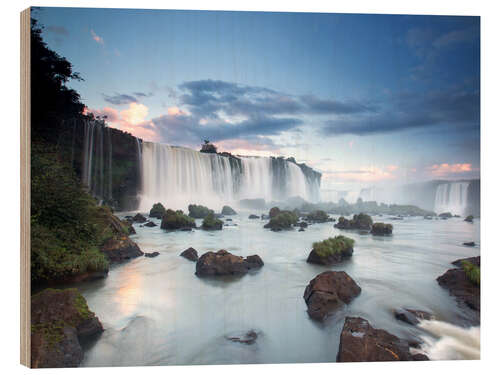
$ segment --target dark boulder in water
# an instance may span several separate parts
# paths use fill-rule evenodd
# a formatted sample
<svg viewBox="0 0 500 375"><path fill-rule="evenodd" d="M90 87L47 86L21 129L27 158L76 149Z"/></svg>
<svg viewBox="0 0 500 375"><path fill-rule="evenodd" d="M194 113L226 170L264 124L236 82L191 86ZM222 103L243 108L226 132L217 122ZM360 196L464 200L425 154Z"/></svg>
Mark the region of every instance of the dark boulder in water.
<svg viewBox="0 0 500 375"><path fill-rule="evenodd" d="M297 231L301 232L305 232L305 229L303 228L301 228Z"/></svg>
<svg viewBox="0 0 500 375"><path fill-rule="evenodd" d="M468 215L464 220L465 222L469 222L472 223L474 218L473 219L473 215Z"/></svg>
<svg viewBox="0 0 500 375"><path fill-rule="evenodd" d="M464 242L463 245L466 246L473 247L475 246L475 242L471 241L472 242Z"/></svg>
<svg viewBox="0 0 500 375"><path fill-rule="evenodd" d="M375 223L374 223L372 227L371 232L372 235L381 236L387 236L392 235L393 227L391 224L387 224L379 222Z"/></svg>
<svg viewBox="0 0 500 375"><path fill-rule="evenodd" d="M243 334L234 335L226 336L227 339L231 341L249 345L254 344L258 336L257 332L253 331L255 330L250 330Z"/></svg>
<svg viewBox="0 0 500 375"><path fill-rule="evenodd" d="M386 361L407 361L414 360L410 352L409 346L407 342L384 330L373 328L366 319L358 317L346 317L340 338L340 342L337 357L337 362L363 362ZM423 356L414 359L422 360Z"/></svg>
<svg viewBox="0 0 500 375"><path fill-rule="evenodd" d="M437 278L439 285L447 289L451 295L455 296L460 305L464 305L476 311L480 311L480 256L470 258L460 259L452 263L459 268L450 269Z"/></svg>
<svg viewBox="0 0 500 375"><path fill-rule="evenodd" d="M163 216L166 212L166 210L164 206L160 203L155 203L151 209L148 216L153 217L158 219L162 219Z"/></svg>
<svg viewBox="0 0 500 375"><path fill-rule="evenodd" d="M394 310L394 317L398 320L402 321L411 325L417 325L422 320L428 320L432 319L432 314L424 311L403 308L399 308Z"/></svg>
<svg viewBox="0 0 500 375"><path fill-rule="evenodd" d="M76 289L66 289L62 290L46 289L31 297L31 367L36 368L77 367L82 360L84 355L81 342L95 339L103 330L100 321L88 307L86 301Z"/></svg>
<svg viewBox="0 0 500 375"><path fill-rule="evenodd" d="M189 217L202 219L206 217L210 214L214 215L214 211L206 207L201 205L192 204L188 206L189 216Z"/></svg>
<svg viewBox="0 0 500 375"><path fill-rule="evenodd" d="M298 216L294 212L290 211L281 211L273 216L270 215L271 219L268 223L264 225L264 228L270 229L273 231L279 231L287 229L292 229L292 225L296 224L298 220Z"/></svg>
<svg viewBox="0 0 500 375"><path fill-rule="evenodd" d="M204 219L202 225L202 229L207 230L222 230L223 224L223 222L219 219L215 218L213 214L208 214Z"/></svg>
<svg viewBox="0 0 500 375"><path fill-rule="evenodd" d="M192 228L196 227L194 219L184 214L181 210L174 211L168 208L166 212L163 216L161 223L161 229L172 230L176 230L186 228Z"/></svg>
<svg viewBox="0 0 500 375"><path fill-rule="evenodd" d="M133 221L136 222L141 223L145 223L147 220L145 216L139 213L138 213L133 217Z"/></svg>
<svg viewBox="0 0 500 375"><path fill-rule="evenodd" d="M247 218L252 219L259 219L259 216L255 215L256 214L252 214Z"/></svg>
<svg viewBox="0 0 500 375"><path fill-rule="evenodd" d="M343 236L337 236L334 238L330 238L320 242L315 242L306 262L311 263L325 265L331 265L339 263L348 258L352 257L353 251L354 240Z"/></svg>
<svg viewBox="0 0 500 375"><path fill-rule="evenodd" d="M116 238L111 238L104 242L100 249L107 257L110 262L121 262L135 258L143 255L144 254L136 243L126 236Z"/></svg>
<svg viewBox="0 0 500 375"><path fill-rule="evenodd" d="M438 218L444 219L448 219L453 217L453 215L449 212L444 212L446 213L442 213L438 215L440 217Z"/></svg>
<svg viewBox="0 0 500 375"><path fill-rule="evenodd" d="M262 267L264 262L256 255L245 258L231 254L225 250L220 250L217 252L208 252L202 255L198 260L196 266L196 275L200 277L213 276L238 275L245 275L249 270Z"/></svg>
<svg viewBox="0 0 500 375"><path fill-rule="evenodd" d="M155 257L159 255L159 252L153 252L151 253L147 253L143 254L145 255L145 257L151 258Z"/></svg>
<svg viewBox="0 0 500 375"><path fill-rule="evenodd" d="M329 221L329 217L327 213L325 211L321 210L316 210L316 211L309 213L306 217L307 220L311 222L318 223L324 223Z"/></svg>
<svg viewBox="0 0 500 375"><path fill-rule="evenodd" d="M222 207L221 213L222 215L226 215L228 216L232 215L236 215L237 213L234 209L229 206L226 205Z"/></svg>
<svg viewBox="0 0 500 375"><path fill-rule="evenodd" d="M371 217L367 214L359 213L361 214L353 215L353 219L349 220L342 216L337 220L339 221L333 226L338 229L346 229L371 230L373 222Z"/></svg>
<svg viewBox="0 0 500 375"><path fill-rule="evenodd" d="M353 279L348 274L343 271L336 272L334 271L326 271L316 276L309 284L306 288L303 296L308 308L307 312L312 319L321 321L325 319L328 315L345 304L350 302L361 293L361 289Z"/></svg>
<svg viewBox="0 0 500 375"><path fill-rule="evenodd" d="M272 207L269 212L268 216L270 217L268 218L272 218L278 215L281 211L278 207Z"/></svg>
<svg viewBox="0 0 500 375"><path fill-rule="evenodd" d="M149 227L155 227L158 225L154 223L155 222L150 221L145 224L144 225L144 226Z"/></svg>
<svg viewBox="0 0 500 375"><path fill-rule="evenodd" d="M198 254L196 250L194 248L190 247L182 252L180 255L180 256L184 257L189 260L193 261L197 261L198 259Z"/></svg>

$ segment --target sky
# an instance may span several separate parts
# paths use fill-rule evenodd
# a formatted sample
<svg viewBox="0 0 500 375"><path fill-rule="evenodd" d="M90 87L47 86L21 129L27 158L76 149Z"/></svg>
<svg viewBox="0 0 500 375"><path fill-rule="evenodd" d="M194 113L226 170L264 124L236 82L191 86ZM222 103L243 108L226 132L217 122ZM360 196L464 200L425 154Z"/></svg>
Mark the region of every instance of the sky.
<svg viewBox="0 0 500 375"><path fill-rule="evenodd" d="M409 183L437 179L457 180L480 177L480 17L435 16L192 11L71 8L39 8L33 14L44 27L43 36L49 47L68 59L85 81L73 81L68 84L79 92L88 112L107 117L108 124L146 140L199 149L203 140L208 139L217 145L219 150L241 155L290 156L322 172L322 189L347 190L377 185Z"/></svg>

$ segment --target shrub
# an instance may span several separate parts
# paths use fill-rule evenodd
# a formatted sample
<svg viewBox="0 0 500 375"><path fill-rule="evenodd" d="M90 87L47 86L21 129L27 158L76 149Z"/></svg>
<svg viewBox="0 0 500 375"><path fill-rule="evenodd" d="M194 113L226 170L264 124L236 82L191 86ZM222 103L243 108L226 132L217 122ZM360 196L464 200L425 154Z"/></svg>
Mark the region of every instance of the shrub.
<svg viewBox="0 0 500 375"><path fill-rule="evenodd" d="M312 212L307 215L307 220L315 222L322 223L326 222L329 220L329 216L328 215L325 211L321 210L317 210L317 211Z"/></svg>
<svg viewBox="0 0 500 375"><path fill-rule="evenodd" d="M162 219L161 226L162 229L173 230L188 227L192 228L196 227L194 219L184 214L182 210L174 211L168 208Z"/></svg>
<svg viewBox="0 0 500 375"><path fill-rule="evenodd" d="M153 217L161 220L166 211L165 207L160 203L155 203L151 209L148 216Z"/></svg>
<svg viewBox="0 0 500 375"><path fill-rule="evenodd" d="M207 207L200 205L193 204L188 206L189 216L193 218L204 218L210 214L214 214L214 211L207 208Z"/></svg>
<svg viewBox="0 0 500 375"><path fill-rule="evenodd" d="M462 261L462 267L464 270L466 274L467 279L473 284L479 286L480 284L480 268L472 263L466 260Z"/></svg>
<svg viewBox="0 0 500 375"><path fill-rule="evenodd" d="M468 215L465 219L464 221L469 222L471 222L472 224L473 220L473 215Z"/></svg>
<svg viewBox="0 0 500 375"><path fill-rule="evenodd" d="M226 205L222 207L221 214L224 215L236 215L237 213L234 209L229 206Z"/></svg>
<svg viewBox="0 0 500 375"><path fill-rule="evenodd" d="M353 239L340 235L333 238L329 238L323 241L319 242L315 242L313 245L313 250L318 256L323 257L327 257L335 254L350 255L352 251L355 242Z"/></svg>
<svg viewBox="0 0 500 375"><path fill-rule="evenodd" d="M393 228L394 227L390 224L387 224L379 222L378 223L374 223L372 227L371 232L374 235L388 235L392 234Z"/></svg>
<svg viewBox="0 0 500 375"><path fill-rule="evenodd" d="M213 213L210 213L209 215L205 217L202 224L202 228L206 230L221 230L223 225L222 221L216 218L215 218Z"/></svg>
<svg viewBox="0 0 500 375"><path fill-rule="evenodd" d="M298 216L294 212L288 211L280 211L277 215L273 216L270 220L264 227L274 230L290 229L292 226L298 222Z"/></svg>
<svg viewBox="0 0 500 375"><path fill-rule="evenodd" d="M281 211L278 207L272 207L269 212L269 217L272 218L278 215Z"/></svg>
<svg viewBox="0 0 500 375"><path fill-rule="evenodd" d="M370 230L373 223L372 218L368 215L363 213L359 213L361 214L354 215L352 220L347 219L342 216L334 226L340 229L355 229Z"/></svg>

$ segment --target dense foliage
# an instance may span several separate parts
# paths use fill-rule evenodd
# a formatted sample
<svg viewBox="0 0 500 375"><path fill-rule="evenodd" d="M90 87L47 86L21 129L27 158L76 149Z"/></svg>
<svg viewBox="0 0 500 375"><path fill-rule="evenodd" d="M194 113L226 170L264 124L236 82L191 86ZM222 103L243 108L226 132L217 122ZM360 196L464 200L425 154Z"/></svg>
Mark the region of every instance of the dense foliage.
<svg viewBox="0 0 500 375"><path fill-rule="evenodd" d="M373 223L372 219L369 215L362 213L352 216L354 217L350 220L343 217L340 217L335 227L339 229L351 229L370 230Z"/></svg>
<svg viewBox="0 0 500 375"><path fill-rule="evenodd" d="M465 261L462 261L462 267L464 270L466 274L467 279L473 284L479 286L480 284L480 268L474 264L468 261L463 260Z"/></svg>
<svg viewBox="0 0 500 375"><path fill-rule="evenodd" d="M164 206L160 203L155 203L151 209L148 216L153 217L158 219L162 219L163 216L166 212L166 210Z"/></svg>
<svg viewBox="0 0 500 375"><path fill-rule="evenodd" d="M392 224L387 224L380 222L378 222L373 224L371 231L372 234L377 235L388 235L392 234L393 228Z"/></svg>
<svg viewBox="0 0 500 375"><path fill-rule="evenodd" d="M263 227L268 228L274 230L291 229L292 225L296 224L298 222L298 218L297 214L291 211L281 211L274 216L270 218L270 221Z"/></svg>
<svg viewBox="0 0 500 375"><path fill-rule="evenodd" d="M321 210L317 210L310 213L306 216L307 220L314 222L321 223L327 222L329 220L329 216L328 215L325 211Z"/></svg>
<svg viewBox="0 0 500 375"><path fill-rule="evenodd" d="M348 254L352 253L353 246L355 241L353 239L340 235L333 238L329 238L323 241L319 242L315 242L313 245L313 251L315 251L318 256L323 257L327 257L336 254Z"/></svg>
<svg viewBox="0 0 500 375"><path fill-rule="evenodd" d="M174 211L168 208L162 219L161 226L162 229L171 230L175 230L185 228L192 228L196 227L194 219L184 214L182 210Z"/></svg>
<svg viewBox="0 0 500 375"><path fill-rule="evenodd" d="M223 225L223 222L215 217L213 213L209 213L204 219L202 224L202 228L206 230L221 230Z"/></svg>
<svg viewBox="0 0 500 375"><path fill-rule="evenodd" d="M206 207L201 205L192 204L188 206L189 216L193 218L204 218L208 216L210 214L214 214L214 211Z"/></svg>

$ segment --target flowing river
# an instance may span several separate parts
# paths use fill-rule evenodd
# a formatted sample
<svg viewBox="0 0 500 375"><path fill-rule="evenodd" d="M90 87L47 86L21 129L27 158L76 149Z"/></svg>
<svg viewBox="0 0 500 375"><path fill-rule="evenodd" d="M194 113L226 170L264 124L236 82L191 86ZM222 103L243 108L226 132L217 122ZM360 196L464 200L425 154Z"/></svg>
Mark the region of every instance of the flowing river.
<svg viewBox="0 0 500 375"><path fill-rule="evenodd" d="M437 283L436 278L452 267L451 261L480 254L480 222L477 218L472 225L459 218L444 220L425 220L420 217L392 221L387 217L374 217L375 221L391 222L394 227L393 237L374 237L369 234L336 230L331 223L310 225L305 232L292 231L272 232L263 228L265 221L247 219L250 213L261 214L261 212L240 212L227 224L238 224L219 231L166 232L159 227L149 228L134 224L137 234L130 237L146 252L158 251L160 255L154 258L139 257L127 263L112 267L107 278L77 286L106 329L101 337L85 351L83 366L172 365L250 363L336 362L340 334L345 316L362 316L375 326L403 338L419 337L424 343L423 350L432 359L466 359L479 357L479 327L468 328L473 318L470 312L459 307L453 297ZM313 322L307 315L303 294L308 282L318 274L329 269L346 271L362 288L362 293L349 304L322 323ZM194 247L199 254L224 248L236 255L260 255L266 265L259 270L237 279L202 279L195 276L195 264L178 255L187 247ZM335 266L316 266L305 262L313 243L338 234L344 234L356 240L352 259ZM425 322L418 328L394 319L392 310L399 307L415 308L433 313L437 321ZM259 333L256 342L251 345L230 341L227 337L244 333L252 329ZM475 241L477 246L473 248L461 245L468 241Z"/></svg>

